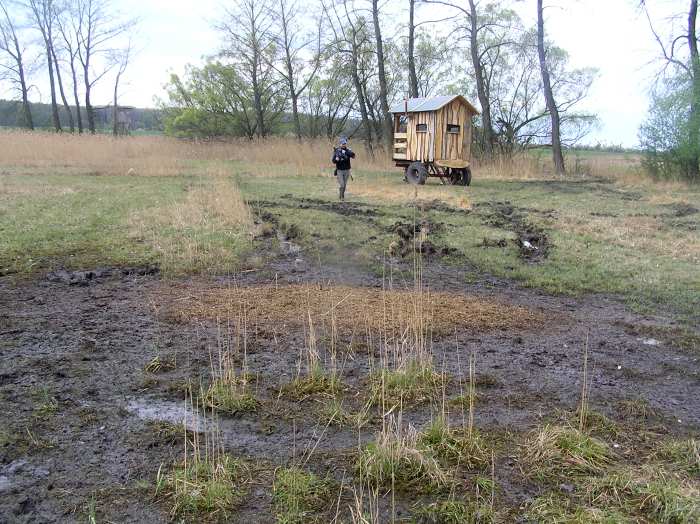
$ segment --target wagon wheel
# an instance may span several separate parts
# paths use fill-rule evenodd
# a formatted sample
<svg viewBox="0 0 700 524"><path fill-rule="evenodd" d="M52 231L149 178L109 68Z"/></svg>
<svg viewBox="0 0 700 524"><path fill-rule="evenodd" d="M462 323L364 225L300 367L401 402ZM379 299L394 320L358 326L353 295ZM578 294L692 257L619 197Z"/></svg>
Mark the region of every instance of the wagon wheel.
<svg viewBox="0 0 700 524"><path fill-rule="evenodd" d="M460 169L449 168L448 172L450 183L453 185L461 185L462 178L462 174Z"/></svg>
<svg viewBox="0 0 700 524"><path fill-rule="evenodd" d="M462 185L466 186L470 186L471 185L472 175L471 170L469 167L465 167L467 168L462 169Z"/></svg>
<svg viewBox="0 0 700 524"><path fill-rule="evenodd" d="M410 183L420 185L424 185L428 176L427 170L424 164L420 162L412 162L406 169L406 180Z"/></svg>

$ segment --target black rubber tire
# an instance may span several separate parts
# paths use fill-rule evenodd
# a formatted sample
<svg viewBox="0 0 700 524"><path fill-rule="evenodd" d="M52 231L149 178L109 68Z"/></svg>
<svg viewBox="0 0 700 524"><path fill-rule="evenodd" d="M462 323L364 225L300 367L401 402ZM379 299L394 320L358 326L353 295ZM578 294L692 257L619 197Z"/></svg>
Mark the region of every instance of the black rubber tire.
<svg viewBox="0 0 700 524"><path fill-rule="evenodd" d="M462 185L466 186L470 186L471 185L472 175L471 170L469 167L462 169Z"/></svg>
<svg viewBox="0 0 700 524"><path fill-rule="evenodd" d="M427 169L423 163L419 162L412 162L406 169L406 180L410 183L416 185L425 185L428 175Z"/></svg>
<svg viewBox="0 0 700 524"><path fill-rule="evenodd" d="M448 168L448 172L450 183L453 185L462 185L462 177L463 179L462 173L460 169Z"/></svg>

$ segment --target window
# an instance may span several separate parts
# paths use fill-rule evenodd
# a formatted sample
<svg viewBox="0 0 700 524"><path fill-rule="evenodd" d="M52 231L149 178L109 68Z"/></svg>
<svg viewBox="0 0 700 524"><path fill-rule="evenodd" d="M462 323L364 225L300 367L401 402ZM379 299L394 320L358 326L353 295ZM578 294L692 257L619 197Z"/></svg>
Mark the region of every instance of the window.
<svg viewBox="0 0 700 524"><path fill-rule="evenodd" d="M459 134L460 132L460 126L455 124L447 124L447 133L454 134Z"/></svg>
<svg viewBox="0 0 700 524"><path fill-rule="evenodd" d="M416 132L426 132L428 131L427 126L428 125L424 123L422 124L416 124Z"/></svg>

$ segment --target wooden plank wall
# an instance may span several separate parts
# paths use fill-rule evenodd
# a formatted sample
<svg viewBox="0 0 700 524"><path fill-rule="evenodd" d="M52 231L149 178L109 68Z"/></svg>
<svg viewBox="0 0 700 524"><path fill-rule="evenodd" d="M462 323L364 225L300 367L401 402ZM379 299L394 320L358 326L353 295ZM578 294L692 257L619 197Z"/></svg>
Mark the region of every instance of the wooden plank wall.
<svg viewBox="0 0 700 524"><path fill-rule="evenodd" d="M407 159L414 161L432 161L435 159L436 117L435 112L418 112L409 114L407 130ZM419 124L427 124L427 132L417 132L415 127Z"/></svg>
<svg viewBox="0 0 700 524"><path fill-rule="evenodd" d="M467 137L471 138L471 118L467 107L458 100L456 100L437 111L436 155L437 159L452 160L460 159L469 160L470 147L465 147ZM452 124L459 125L460 129L459 133L447 133L447 124Z"/></svg>
<svg viewBox="0 0 700 524"><path fill-rule="evenodd" d="M406 137L406 159L412 161L457 160L469 160L470 156L472 129L471 115L467 107L458 100L454 101L437 111L409 113ZM459 133L447 133L447 124L453 124L461 126ZM427 124L427 132L417 132L415 127L419 124Z"/></svg>

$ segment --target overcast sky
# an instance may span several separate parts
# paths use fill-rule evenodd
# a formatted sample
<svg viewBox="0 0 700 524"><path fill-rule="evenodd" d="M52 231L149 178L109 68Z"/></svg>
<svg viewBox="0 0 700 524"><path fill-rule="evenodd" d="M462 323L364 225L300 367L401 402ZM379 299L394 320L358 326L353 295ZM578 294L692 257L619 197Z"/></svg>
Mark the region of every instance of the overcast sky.
<svg viewBox="0 0 700 524"><path fill-rule="evenodd" d="M572 65L598 67L599 75L584 108L598 114L601 122L600 128L584 141L590 143L600 142L637 146L637 130L648 106L648 93L655 74L659 70L658 51L645 18L636 8L637 0L550 0L546 15L546 31L550 39L569 52ZM139 18L138 34L135 44L138 51L127 72L120 102L143 107L153 106L155 97L162 94L169 72L181 72L188 63L201 63L203 57L214 52L219 44L219 36L212 28L212 23L221 13L226 0L114 0L114 7ZM684 11L687 0L649 0L654 7L652 14L662 27L668 27L667 15ZM518 8L527 24L534 23L535 0L523 0ZM110 99L110 87L106 81L94 92L95 103L108 104ZM389 0L389 9L397 9L406 4L405 0ZM399 30L387 24L386 35ZM42 93L45 102L49 93Z"/></svg>

